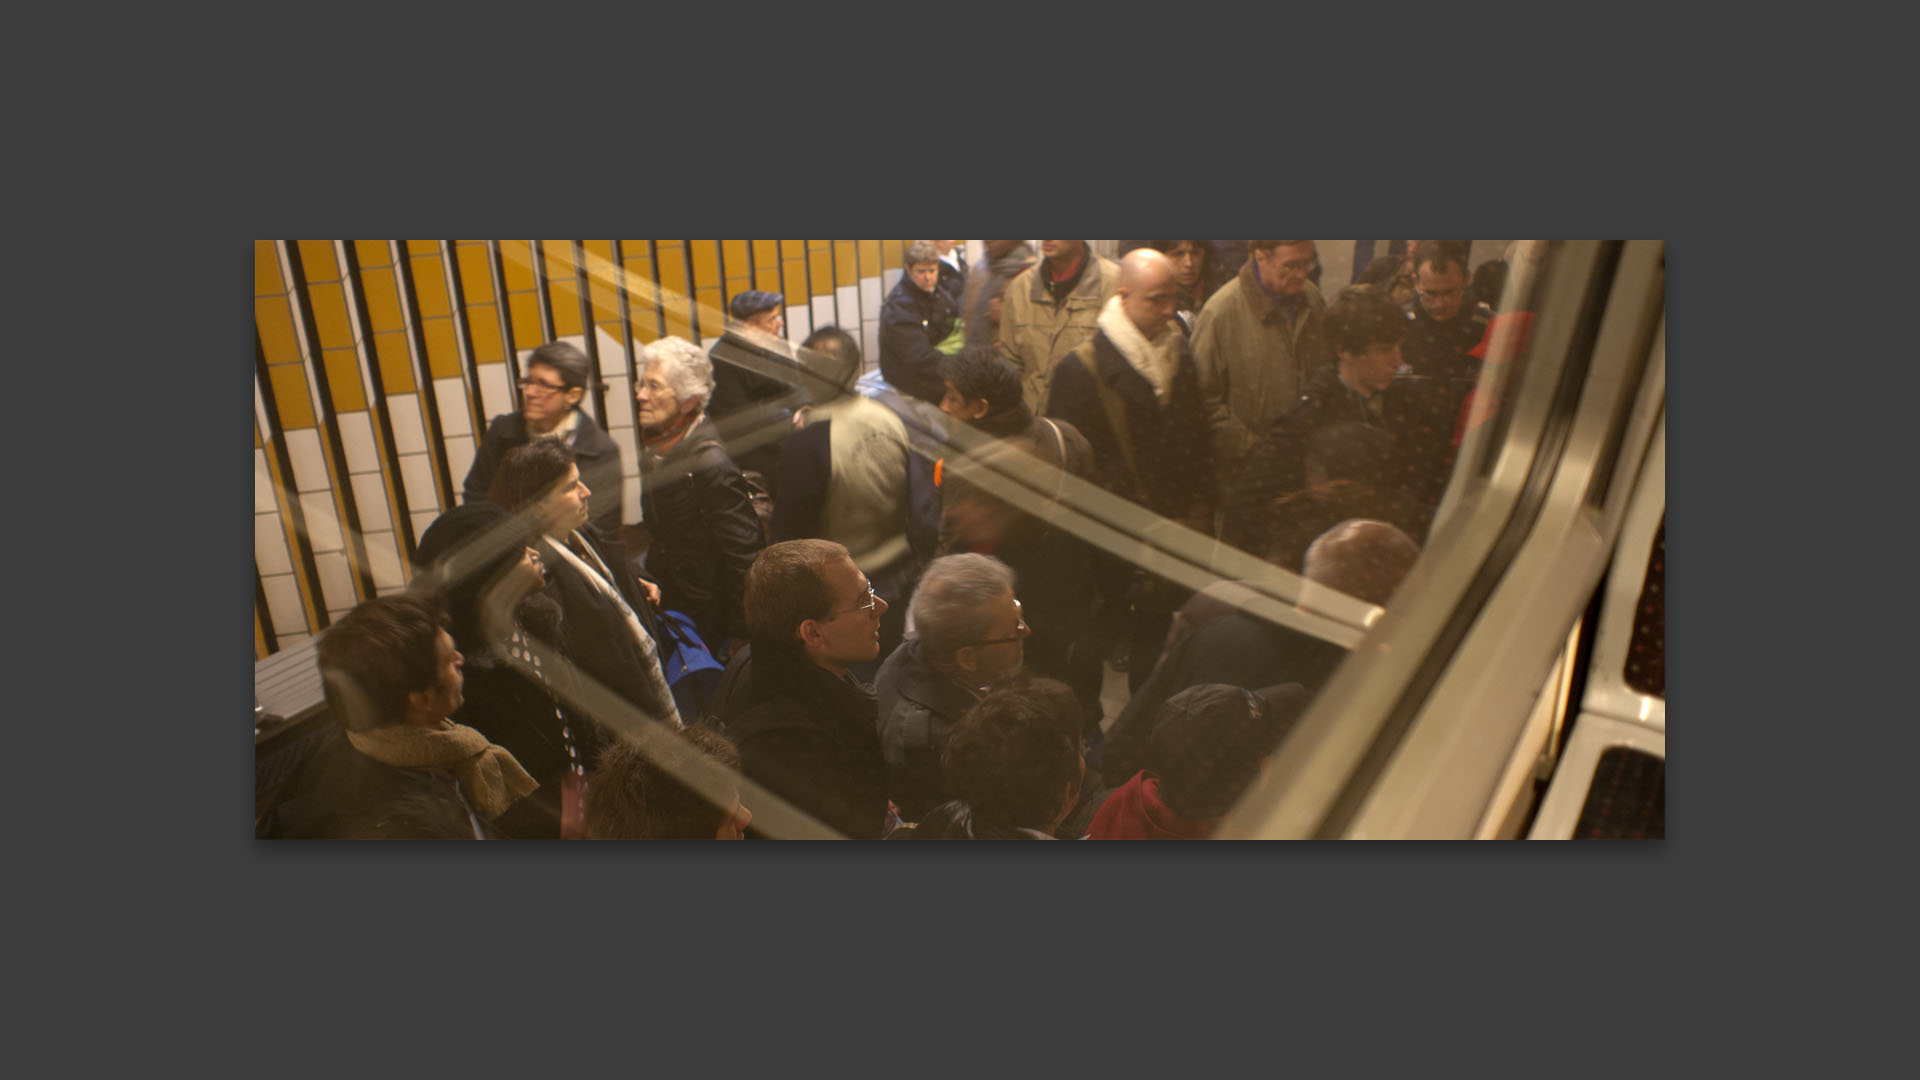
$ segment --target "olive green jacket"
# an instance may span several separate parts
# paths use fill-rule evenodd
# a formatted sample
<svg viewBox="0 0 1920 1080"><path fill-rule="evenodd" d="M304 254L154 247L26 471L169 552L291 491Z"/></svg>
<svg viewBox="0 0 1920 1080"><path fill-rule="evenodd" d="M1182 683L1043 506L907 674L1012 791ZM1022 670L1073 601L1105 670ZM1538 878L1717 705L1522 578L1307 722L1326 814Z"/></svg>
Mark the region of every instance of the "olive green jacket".
<svg viewBox="0 0 1920 1080"><path fill-rule="evenodd" d="M1292 326L1254 279L1254 262L1250 258L1236 277L1225 284L1207 301L1194 323L1192 342L1202 398L1214 444L1217 475L1227 485L1275 420L1292 406L1314 368L1333 360L1323 329L1324 300L1312 282L1304 284L1304 307Z"/></svg>

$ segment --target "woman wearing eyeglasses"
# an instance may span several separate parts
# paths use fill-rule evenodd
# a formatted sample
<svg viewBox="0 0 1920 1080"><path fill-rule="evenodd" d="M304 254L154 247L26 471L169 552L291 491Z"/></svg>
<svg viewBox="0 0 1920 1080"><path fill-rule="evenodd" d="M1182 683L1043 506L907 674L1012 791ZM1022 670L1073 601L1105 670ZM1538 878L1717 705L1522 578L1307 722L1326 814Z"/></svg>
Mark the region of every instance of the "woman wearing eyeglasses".
<svg viewBox="0 0 1920 1080"><path fill-rule="evenodd" d="M608 538L617 536L623 519L621 464L617 444L580 406L591 374L590 360L580 349L563 342L548 342L530 355L519 383L521 410L492 418L463 485L463 502L482 502L505 454L535 438L555 438L572 451L584 483L593 491L588 509L592 525Z"/></svg>

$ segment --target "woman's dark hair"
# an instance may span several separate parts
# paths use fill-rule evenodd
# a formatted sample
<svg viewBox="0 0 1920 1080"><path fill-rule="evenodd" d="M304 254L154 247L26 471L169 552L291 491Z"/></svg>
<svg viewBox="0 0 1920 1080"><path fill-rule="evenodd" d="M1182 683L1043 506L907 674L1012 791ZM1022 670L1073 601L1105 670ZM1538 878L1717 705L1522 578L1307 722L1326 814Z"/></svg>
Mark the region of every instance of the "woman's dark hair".
<svg viewBox="0 0 1920 1080"><path fill-rule="evenodd" d="M540 438L507 452L488 489L487 496L489 501L509 511L521 512L546 497L565 477L569 468L576 463L575 453L557 439Z"/></svg>
<svg viewBox="0 0 1920 1080"><path fill-rule="evenodd" d="M950 730L942 756L942 771L948 787L967 808L978 831L982 824L1002 829L1025 827L1050 832L1062 807L1061 799L1081 777L1081 708L1071 689L1055 679L1024 678L992 692L967 711Z"/></svg>
<svg viewBox="0 0 1920 1080"><path fill-rule="evenodd" d="M416 556L414 586L431 591L448 612L449 630L459 651L472 658L488 650L490 636L482 625L482 601L505 574L520 562L525 549L538 540L528 522L489 501L462 504L436 519L421 538ZM548 615L558 613L544 611L553 601L536 593L521 602ZM471 552L473 558L455 559L456 552Z"/></svg>

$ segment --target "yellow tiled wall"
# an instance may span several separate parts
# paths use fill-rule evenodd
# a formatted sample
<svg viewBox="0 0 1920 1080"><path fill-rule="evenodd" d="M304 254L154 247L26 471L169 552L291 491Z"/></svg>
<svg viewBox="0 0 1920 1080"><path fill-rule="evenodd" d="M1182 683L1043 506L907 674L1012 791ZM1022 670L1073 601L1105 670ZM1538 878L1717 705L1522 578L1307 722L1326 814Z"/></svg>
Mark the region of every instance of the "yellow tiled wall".
<svg viewBox="0 0 1920 1080"><path fill-rule="evenodd" d="M622 447L626 520L639 517L637 463L631 396L633 349L670 334L710 344L721 335L729 298L751 288L784 293L789 337L796 341L829 322L858 332L870 367L876 363L879 302L898 278L901 240L258 240L254 246L256 347L255 484L256 655L262 657L315 634L363 599L405 588L419 537L433 519L453 505L488 420L518 407L513 380L526 354L548 340L571 339L597 360L605 391L582 404Z"/></svg>

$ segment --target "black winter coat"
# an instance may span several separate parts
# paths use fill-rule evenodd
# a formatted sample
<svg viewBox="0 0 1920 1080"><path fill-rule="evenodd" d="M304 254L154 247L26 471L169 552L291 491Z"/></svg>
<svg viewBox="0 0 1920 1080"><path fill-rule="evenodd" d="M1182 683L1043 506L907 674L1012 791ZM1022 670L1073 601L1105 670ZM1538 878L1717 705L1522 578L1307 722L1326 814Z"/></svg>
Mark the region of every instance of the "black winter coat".
<svg viewBox="0 0 1920 1080"><path fill-rule="evenodd" d="M518 670L492 649L483 654L468 654L464 672L464 704L450 719L480 731L491 742L508 750L540 787L509 810L533 811L515 817L517 837L557 838L560 834L562 788L571 765L562 728L571 736L583 769L593 770L599 752L616 737L594 720L578 714L537 679ZM565 674L543 668L546 678L566 678Z"/></svg>
<svg viewBox="0 0 1920 1080"><path fill-rule="evenodd" d="M662 589L662 607L690 616L705 643L720 656L728 639L748 637L743 608L746 573L765 544L760 523L741 472L721 445L712 421L702 418L662 457L643 449L643 515L652 539L646 555L646 569Z"/></svg>
<svg viewBox="0 0 1920 1080"><path fill-rule="evenodd" d="M393 767L362 754L349 743L344 731L337 730L317 746L259 831L261 838L339 839L475 839L474 819L451 773ZM481 820L481 838L496 839L504 835L491 824ZM527 800L522 799L508 813L521 809Z"/></svg>
<svg viewBox="0 0 1920 1080"><path fill-rule="evenodd" d="M886 826L888 806L886 767L877 730L877 703L871 691L850 679L835 677L796 651L758 640L731 659L715 696L715 712L741 755L741 773L825 824L853 838L880 838Z"/></svg>
<svg viewBox="0 0 1920 1080"><path fill-rule="evenodd" d="M653 685L644 673L650 661L617 607L551 548L557 542L545 537L541 540L542 560L552 576L548 588L563 611L556 646L584 673L652 717L664 719L673 705L654 701ZM624 544L606 538L589 526L578 531L613 572L615 586L651 636L659 653L662 634L655 611L630 569Z"/></svg>
<svg viewBox="0 0 1920 1080"><path fill-rule="evenodd" d="M1191 520L1208 515L1214 486L1212 445L1193 358L1185 345L1166 405L1158 403L1150 383L1133 368L1103 331L1062 358L1053 372L1044 414L1070 422L1085 436L1092 449L1100 486L1173 520ZM1095 379L1105 382L1119 398L1131 446L1132 468L1110 421Z"/></svg>
<svg viewBox="0 0 1920 1080"><path fill-rule="evenodd" d="M591 523L605 535L615 536L623 523L622 480L619 449L607 433L585 411L578 411L579 420L571 444L580 472L580 478L590 489L589 514ZM463 484L463 499L467 502L482 501L506 453L531 441L521 414L511 413L495 417L489 425Z"/></svg>
<svg viewBox="0 0 1920 1080"><path fill-rule="evenodd" d="M1347 655L1346 649L1301 632L1235 611L1215 618L1189 633L1161 658L1159 666L1129 701L1107 735L1098 766L1104 776L1130 776L1152 765L1148 758L1150 737L1161 707L1171 696L1191 686L1216 683L1256 690L1285 683L1299 683L1312 695Z"/></svg>
<svg viewBox="0 0 1920 1080"><path fill-rule="evenodd" d="M1292 408L1278 419L1249 457L1228 498L1228 532L1239 540L1248 538L1248 522L1262 520L1277 499L1305 489L1305 455L1309 437L1316 429L1341 422L1361 423L1385 430L1393 439L1392 456L1383 471L1390 490L1398 491L1413 502L1418 520L1429 522L1451 472L1453 420L1446 397L1432 383L1417 377L1400 377L1383 394L1380 413L1374 413L1361 396L1340 381L1337 365L1318 367ZM1418 544L1424 537L1415 534L1412 538Z"/></svg>
<svg viewBox="0 0 1920 1080"><path fill-rule="evenodd" d="M944 395L945 384L940 374L941 353L934 347L951 333L959 308L954 295L937 283L931 294L918 288L909 276L903 276L886 298L881 313L880 346L880 368L887 382L903 393L938 405Z"/></svg>
<svg viewBox="0 0 1920 1080"><path fill-rule="evenodd" d="M1416 299L1409 312L1408 332L1401 346L1403 360L1413 372L1444 388L1455 409L1477 379L1483 361L1468 354L1481 341L1491 316L1490 309L1469 299L1450 322L1440 323L1432 319Z"/></svg>

